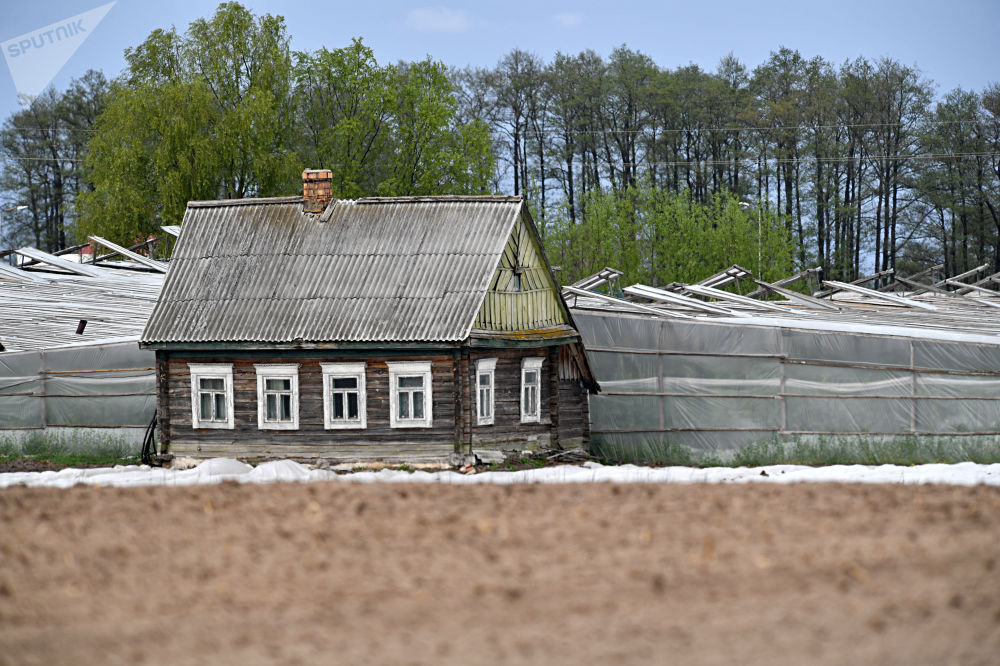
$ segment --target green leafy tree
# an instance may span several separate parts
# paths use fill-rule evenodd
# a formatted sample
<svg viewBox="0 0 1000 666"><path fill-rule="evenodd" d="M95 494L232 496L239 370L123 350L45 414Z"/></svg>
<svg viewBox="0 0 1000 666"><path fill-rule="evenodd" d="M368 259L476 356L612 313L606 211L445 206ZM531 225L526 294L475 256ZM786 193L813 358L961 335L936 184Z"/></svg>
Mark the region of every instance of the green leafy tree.
<svg viewBox="0 0 1000 666"><path fill-rule="evenodd" d="M80 234L100 233L127 244L157 230L158 225L179 223L188 200L270 195L287 192L293 185L297 161L289 145L294 130L291 88L291 58L283 18L266 15L258 18L237 3L222 4L211 18L195 20L183 36L174 31L155 30L141 46L125 51L129 69L113 87L107 109L99 118L85 164L94 189L80 196Z"/></svg>
<svg viewBox="0 0 1000 666"><path fill-rule="evenodd" d="M378 64L371 49L357 39L348 47L331 51L324 48L312 53L296 53L296 63L294 71L296 96L299 101L299 123L302 128L299 154L305 165L321 165L332 170L334 195L340 197L355 197L364 192L373 192L380 181L384 167L382 160L391 150L391 126L394 114L393 83L393 69Z"/></svg>
<svg viewBox="0 0 1000 666"><path fill-rule="evenodd" d="M737 197L727 192L712 195L707 203L700 203L684 192L675 194L653 186L646 180L619 192L591 192L586 203L587 220L575 225L565 220L547 242L547 252L554 263L562 266L561 279L568 284L608 265L623 270L626 281L662 285L675 281L695 282L736 263L756 273L760 259L760 272L764 280L771 281L787 276L794 268L795 245L790 230L771 213L743 209Z"/></svg>
<svg viewBox="0 0 1000 666"><path fill-rule="evenodd" d="M494 163L488 126L480 120L459 118L455 92L443 64L428 59L421 62L379 66L371 49L357 39L347 48L296 54L295 78L302 140L298 152L304 166L319 166L332 170L334 196L347 198L373 194L386 195L477 193L488 191Z"/></svg>
<svg viewBox="0 0 1000 666"><path fill-rule="evenodd" d="M423 61L397 65L394 72L396 104L392 128L391 151L386 157L387 172L376 192L385 195L419 195L486 193L493 170L493 159L489 129L485 124L475 121L460 125L456 124L457 104L445 66L428 58Z"/></svg>

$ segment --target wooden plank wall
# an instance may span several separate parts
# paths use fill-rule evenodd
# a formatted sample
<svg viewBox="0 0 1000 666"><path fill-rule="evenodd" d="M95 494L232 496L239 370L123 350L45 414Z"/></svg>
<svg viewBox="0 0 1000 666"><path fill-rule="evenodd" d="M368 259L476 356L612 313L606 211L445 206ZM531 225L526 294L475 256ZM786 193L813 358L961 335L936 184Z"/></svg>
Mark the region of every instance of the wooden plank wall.
<svg viewBox="0 0 1000 666"><path fill-rule="evenodd" d="M168 442L170 453L200 457L225 456L251 460L280 457L342 461L384 460L390 462L414 462L445 457L459 447L467 452L473 448L516 450L535 450L556 446L567 448L589 444L588 394L572 367L566 345L528 349L465 350L456 360L450 354L419 357L432 362L433 390L433 428L392 429L389 425L389 388L387 360L416 360L414 356L367 359L367 428L363 430L324 430L323 421L321 362L358 362L361 358L323 355L290 357L272 353L266 356L188 356L178 353L158 353L160 443ZM300 427L294 431L258 430L255 363L299 363ZM191 387L188 363L234 363L234 429L196 429L191 428ZM520 423L521 358L543 356L540 423ZM476 359L496 357L494 425L476 425Z"/></svg>
<svg viewBox="0 0 1000 666"><path fill-rule="evenodd" d="M584 432L589 433L589 416L586 411L587 394L577 379L559 379L560 346L533 349L499 350L476 350L469 357L465 383L469 387L463 407L463 423L468 424L464 441L479 449L530 450L559 446L564 448L584 445L585 439ZM528 357L543 357L540 403L540 423L521 423L520 403L521 395L521 359ZM495 388L494 425L476 426L475 377L476 359L498 358L494 378Z"/></svg>
<svg viewBox="0 0 1000 666"><path fill-rule="evenodd" d="M566 323L557 295L551 288L517 292L488 291L474 327L479 329L501 331L529 330L554 326Z"/></svg>
<svg viewBox="0 0 1000 666"><path fill-rule="evenodd" d="M567 380L559 380L559 417L558 434L560 446L565 449L581 447L589 451L590 433L589 410L589 393L582 385L581 381Z"/></svg>
<svg viewBox="0 0 1000 666"><path fill-rule="evenodd" d="M384 460L415 461L446 456L455 451L455 362L451 355L367 359L367 428L363 430L325 430L323 420L321 362L358 362L361 358L329 356L291 357L273 354L257 357L198 356L187 357L175 352L166 363L169 385L163 417L169 421L160 433L168 433L170 453L203 457L223 455L245 459L284 457L300 459L325 458L333 461ZM432 360L433 428L392 429L389 424L389 383L387 361ZM300 427L294 431L259 430L257 426L257 404L255 363L299 363ZM205 363L234 363L234 429L191 429L191 386L188 362Z"/></svg>

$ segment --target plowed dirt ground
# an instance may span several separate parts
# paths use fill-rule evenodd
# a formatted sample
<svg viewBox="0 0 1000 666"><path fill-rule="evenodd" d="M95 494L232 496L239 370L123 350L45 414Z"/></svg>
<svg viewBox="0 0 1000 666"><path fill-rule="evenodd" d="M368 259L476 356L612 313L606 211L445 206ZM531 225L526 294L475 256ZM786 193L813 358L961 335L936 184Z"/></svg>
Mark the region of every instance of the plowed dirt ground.
<svg viewBox="0 0 1000 666"><path fill-rule="evenodd" d="M13 488L0 491L0 664L661 664L997 664L1000 653L1000 488L833 485L753 486L605 485L474 487L332 483L300 485L42 489Z"/></svg>

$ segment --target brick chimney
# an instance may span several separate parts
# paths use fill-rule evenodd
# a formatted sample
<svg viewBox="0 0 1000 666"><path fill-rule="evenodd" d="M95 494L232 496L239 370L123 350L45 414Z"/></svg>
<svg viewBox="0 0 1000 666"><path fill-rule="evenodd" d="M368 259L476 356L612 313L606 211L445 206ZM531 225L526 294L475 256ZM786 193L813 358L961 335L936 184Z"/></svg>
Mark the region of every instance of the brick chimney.
<svg viewBox="0 0 1000 666"><path fill-rule="evenodd" d="M303 194L304 212L316 213L324 211L332 199L332 171L327 169L307 169L302 173L303 183Z"/></svg>

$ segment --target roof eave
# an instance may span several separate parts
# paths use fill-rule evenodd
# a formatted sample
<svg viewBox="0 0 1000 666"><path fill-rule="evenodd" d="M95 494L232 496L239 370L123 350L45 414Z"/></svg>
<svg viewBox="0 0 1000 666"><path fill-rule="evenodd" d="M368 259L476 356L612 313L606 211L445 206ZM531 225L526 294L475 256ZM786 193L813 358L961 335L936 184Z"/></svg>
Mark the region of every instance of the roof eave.
<svg viewBox="0 0 1000 666"><path fill-rule="evenodd" d="M278 351L301 350L311 351L320 350L365 350L376 349L409 350L445 350L457 348L463 341L330 341L308 342L254 342L246 341L238 342L210 341L188 342L140 341L139 348L160 351Z"/></svg>

